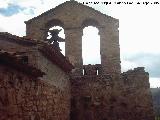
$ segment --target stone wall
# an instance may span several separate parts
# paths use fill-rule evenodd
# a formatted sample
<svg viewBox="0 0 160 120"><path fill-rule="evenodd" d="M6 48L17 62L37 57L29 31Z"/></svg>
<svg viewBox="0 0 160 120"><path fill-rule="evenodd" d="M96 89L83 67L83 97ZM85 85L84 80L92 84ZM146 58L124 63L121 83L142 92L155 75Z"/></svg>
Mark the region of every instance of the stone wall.
<svg viewBox="0 0 160 120"><path fill-rule="evenodd" d="M127 110L126 117L135 120L133 119L149 120L153 120L154 118L154 114L153 105L152 96L150 90L149 79L149 75L148 73L144 71L144 67L139 67L132 70L130 70L126 72L121 74L122 76L123 81L124 85L122 92L122 96L127 99L124 100L125 105L126 103L126 108L123 112Z"/></svg>
<svg viewBox="0 0 160 120"><path fill-rule="evenodd" d="M53 46L47 46L47 44L35 42L34 40L26 40L23 38L6 33L0 33L0 50L4 55L0 56L3 57L8 56L8 64L14 64L13 60L12 57L15 58L19 59L21 55L22 56L27 56L27 62L23 64L27 66L33 66L28 68L33 68L38 69L43 72L45 72L44 76L38 79L33 75L28 75L26 68L24 68L26 72L21 72L24 70L15 69L16 65L21 66L22 64L20 60L15 60L16 64L14 65L2 65L1 60L0 63L0 120L54 120L52 119L59 120L69 120L70 110L70 96L71 98L70 89L70 83L68 73L71 69L69 62L65 58L59 51L55 52ZM41 46L49 48L49 47L53 49L53 51L45 51L46 53L50 53L52 54L51 58L56 59L56 62L51 59L47 58L44 53L39 50ZM30 69L28 69L28 71L33 71ZM6 61L5 57L3 60ZM23 69L23 67L20 68Z"/></svg>
<svg viewBox="0 0 160 120"><path fill-rule="evenodd" d="M101 120L110 119L113 114L111 114L111 110L112 104L111 105L113 93L113 85L111 76L107 75L97 75L85 76L86 75L79 77L72 77L71 82L71 87L72 85L71 91L72 97L71 102L72 106L71 111L71 120ZM114 97L113 99L115 99Z"/></svg>
<svg viewBox="0 0 160 120"><path fill-rule="evenodd" d="M153 103L155 114L156 117L160 117L160 88L150 88L152 95Z"/></svg>
<svg viewBox="0 0 160 120"><path fill-rule="evenodd" d="M38 52L37 61L37 65L39 69L46 73L47 74L42 77L44 78L41 78L42 80L46 82L46 81L50 83L50 84L55 86L61 89L62 90L69 91L70 89L70 85L69 76L60 68L56 65L54 64L49 60L40 52Z"/></svg>
<svg viewBox="0 0 160 120"><path fill-rule="evenodd" d="M99 29L100 41L100 48L101 60L103 71L104 74L108 73L113 74L111 73L116 73L120 74L121 70L120 62L120 58L119 37L119 30L118 32L119 23L118 19L105 15L96 10L92 8L79 3L76 1L68 1L50 10L32 19L25 22L26 24L26 33L27 37L29 37L44 41L46 38L47 32L41 29L48 29L54 26L60 26L64 28L65 38L65 54L66 56L75 67L74 74L81 75L82 75L83 60L82 57L82 44L83 28L89 26L93 26L98 28ZM83 11L83 14L80 13Z"/></svg>
<svg viewBox="0 0 160 120"><path fill-rule="evenodd" d="M1 65L0 66L0 116L0 120L69 120L70 102L70 94L68 90L61 90L63 89L57 87L52 84L52 85L46 81L40 80L27 75L17 71L14 69Z"/></svg>
<svg viewBox="0 0 160 120"><path fill-rule="evenodd" d="M83 76L72 76L71 83L71 93L72 97L71 102L71 120L154 120L154 115L153 108L152 99L149 86L149 80L148 73L144 71L144 68L140 67L121 74L121 79L115 78L115 77L108 74L109 75L96 74L96 70L101 67L90 65L88 66L84 66L85 71ZM120 82L120 84L117 83Z"/></svg>
<svg viewBox="0 0 160 120"><path fill-rule="evenodd" d="M28 64L33 65L31 66L37 67L37 46L35 42L36 41L31 40L33 41L29 40L25 40L24 38L13 35L9 33L0 33L0 49L4 50L4 51L16 53L22 54L28 56Z"/></svg>
<svg viewBox="0 0 160 120"><path fill-rule="evenodd" d="M144 67L137 67L139 68L134 68L134 70L130 70L121 74L123 81L126 87L135 87L144 88L148 88L150 87L149 80L149 75L146 71L145 73Z"/></svg>
<svg viewBox="0 0 160 120"><path fill-rule="evenodd" d="M5 66L0 66L0 92L3 94L0 94L0 119L5 120L51 120L69 120L71 116L71 120L154 120L152 101L149 86L149 76L144 70L144 68L137 68L121 74L120 58L119 41L118 20L109 16L103 14L89 7L83 5L75 1L68 1L59 6L46 12L41 15L26 22L26 31L27 37L39 40L36 45L29 42L35 41L31 39L27 41L19 37L13 39L13 35L11 38L0 34L0 49L3 49L7 51L22 52L28 56L29 64L41 70L47 74L40 79L34 78ZM100 41L101 65L89 65L83 66L82 53L82 31L84 27L89 25L97 27L99 29ZM46 39L47 32L41 29L48 29L56 25L63 26L65 33L65 38L66 56L75 68L72 72L70 81L66 71L69 73L72 68L64 57L63 57L49 45L44 46L45 42L40 42ZM23 40L26 42L22 44ZM79 14L83 11L83 14Z"/></svg>

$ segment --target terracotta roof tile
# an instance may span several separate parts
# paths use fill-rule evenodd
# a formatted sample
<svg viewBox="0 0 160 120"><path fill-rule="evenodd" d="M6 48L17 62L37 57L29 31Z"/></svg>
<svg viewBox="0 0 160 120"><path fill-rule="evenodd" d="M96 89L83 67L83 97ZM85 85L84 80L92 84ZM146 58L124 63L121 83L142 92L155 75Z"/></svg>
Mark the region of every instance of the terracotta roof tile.
<svg viewBox="0 0 160 120"><path fill-rule="evenodd" d="M42 52L45 57L46 57L54 63L52 64L55 64L60 67L60 68L66 72L70 72L74 67L73 66L60 51L57 50L53 47L54 46L48 43L43 41L39 41L29 38L25 37L21 37L14 35L11 34L7 32L0 32L0 40L8 40L6 41L14 42L18 44L27 45L37 45L40 52Z"/></svg>
<svg viewBox="0 0 160 120"><path fill-rule="evenodd" d="M38 42L34 39L29 38L25 37L21 37L14 35L11 34L7 32L0 32L0 37L1 39L0 40L3 40L4 39L8 41L14 42L25 45L36 45L37 43Z"/></svg>

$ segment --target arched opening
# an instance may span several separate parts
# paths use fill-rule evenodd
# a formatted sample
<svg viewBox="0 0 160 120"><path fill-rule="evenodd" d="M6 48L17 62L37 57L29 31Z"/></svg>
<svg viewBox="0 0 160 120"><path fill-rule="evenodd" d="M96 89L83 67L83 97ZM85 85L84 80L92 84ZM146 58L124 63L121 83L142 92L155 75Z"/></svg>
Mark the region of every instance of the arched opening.
<svg viewBox="0 0 160 120"><path fill-rule="evenodd" d="M58 35L60 37L64 39L65 41L65 37L64 30L61 26L52 26L54 27L50 27L49 30L57 29L60 30L61 28L61 30ZM64 56L65 54L65 42L59 41L57 42L59 42L59 46L61 50L61 52ZM47 39L50 39L51 37L51 36L50 32L46 33L48 34Z"/></svg>
<svg viewBox="0 0 160 120"><path fill-rule="evenodd" d="M64 25L62 21L58 19L53 19L51 20L46 22L45 27L45 37L46 39L50 39L51 37L51 36L50 32L47 31L51 30L56 29L60 30L61 28L61 30L58 35L61 39L62 37L62 41L64 39L65 41L65 36L63 26L64 28ZM60 39L60 41L57 42L59 42L59 46L61 50L61 52L64 56L65 54L65 44L64 40L63 43Z"/></svg>
<svg viewBox="0 0 160 120"><path fill-rule="evenodd" d="M88 26L83 29L82 44L82 51L83 63L84 65L91 64L101 64L100 48L100 37L98 33L99 31L96 27L90 26Z"/></svg>

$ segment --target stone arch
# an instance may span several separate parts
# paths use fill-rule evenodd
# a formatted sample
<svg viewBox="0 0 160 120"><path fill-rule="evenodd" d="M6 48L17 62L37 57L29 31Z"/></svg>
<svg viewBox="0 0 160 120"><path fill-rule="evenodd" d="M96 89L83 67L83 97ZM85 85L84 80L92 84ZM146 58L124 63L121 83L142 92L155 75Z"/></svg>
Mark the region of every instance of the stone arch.
<svg viewBox="0 0 160 120"><path fill-rule="evenodd" d="M44 26L44 28L40 28L43 30L43 29L48 29L48 30L52 27L56 26L60 26L60 27L64 28L64 24L61 20L57 19L53 19L51 20L47 20L49 21L45 22L43 26ZM43 33L44 35L43 34L43 39L46 39L48 35L47 31L44 30L44 31Z"/></svg>
<svg viewBox="0 0 160 120"><path fill-rule="evenodd" d="M97 22L95 25L95 21L93 25L92 23L90 24L91 23L85 24L85 25L83 29L82 44L82 55L83 65L87 65L90 64L94 65L97 64L101 64L100 46L100 40L99 29L95 26L97 26ZM93 36L94 33L94 38ZM94 51L94 55L93 53Z"/></svg>
<svg viewBox="0 0 160 120"><path fill-rule="evenodd" d="M84 20L81 25L83 29L85 27L92 26L97 27L98 30L98 26L100 26L98 21L94 19L90 18L88 18Z"/></svg>
<svg viewBox="0 0 160 120"><path fill-rule="evenodd" d="M49 30L58 29L62 29L62 31L60 31L59 36L60 37L63 39L65 39L64 28L64 24L61 20L57 19L53 19L48 21L45 23L45 29ZM64 50L65 46L65 42L59 42L59 46L61 50L61 53L65 55L65 48ZM44 37L45 35L45 39L48 38L46 39L50 39L51 36L49 32L45 31L44 35L45 33Z"/></svg>
<svg viewBox="0 0 160 120"><path fill-rule="evenodd" d="M64 24L61 20L57 19L53 19L46 22L48 23L45 23L45 28L49 28L55 26L60 26L64 28Z"/></svg>
<svg viewBox="0 0 160 120"><path fill-rule="evenodd" d="M96 64L101 64L101 60L100 47L100 36L99 32L100 34L100 29L99 29L102 24L100 23L99 22L97 18L88 18L84 19L81 25L83 29L82 46L83 50L82 48L82 53L83 67L87 65L89 68L90 64L94 65L92 67L96 68ZM94 30L93 31L93 33L96 29L97 31L98 32L94 33L95 37L93 38L92 39L91 35L86 35L91 32L84 32L86 28L87 29L90 31ZM87 46L86 43L92 44L92 46ZM84 37L89 36L90 36L90 39L87 39ZM98 72L96 74L98 75L99 70L95 70ZM94 54L89 51L94 51ZM84 75L84 71L83 69L83 73ZM90 42L87 42L88 40ZM85 41L86 39L87 41ZM91 29L88 29L89 28ZM87 55L88 54L90 55Z"/></svg>

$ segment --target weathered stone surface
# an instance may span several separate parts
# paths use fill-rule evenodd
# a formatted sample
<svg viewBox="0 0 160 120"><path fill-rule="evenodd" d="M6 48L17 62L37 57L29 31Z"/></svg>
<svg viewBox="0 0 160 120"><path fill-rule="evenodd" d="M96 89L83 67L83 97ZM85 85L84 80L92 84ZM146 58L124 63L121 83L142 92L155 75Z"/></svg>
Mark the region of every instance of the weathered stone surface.
<svg viewBox="0 0 160 120"><path fill-rule="evenodd" d="M111 76L107 75L92 75L76 76L78 77L73 76L71 79L71 93L72 98L71 105L72 103L71 110L71 118L74 120L87 120L89 116L90 120L101 120L106 119L117 120L121 119L126 120L153 120L154 118L152 100L149 85L148 73L145 72L144 69L138 68L135 69L121 74L121 79L118 81L121 81L123 85L118 87L117 86L117 79Z"/></svg>
<svg viewBox="0 0 160 120"><path fill-rule="evenodd" d="M158 120L158 117L160 117L160 88L159 87L157 88L151 88L152 97L153 101L153 105L155 112L155 114Z"/></svg>
<svg viewBox="0 0 160 120"><path fill-rule="evenodd" d="M57 76L52 77L51 78L47 77L49 79L45 80L40 80L34 77L26 75L26 74L16 70L13 68L0 64L0 76L1 80L0 85L0 116L0 120L49 120L53 119L58 120L69 120L70 108L70 85L69 80L66 74L59 68L55 66L54 66L49 70L56 70L57 68ZM54 82L54 80L59 80L62 79L64 83L61 83L61 81ZM61 76L60 79L58 76Z"/></svg>
<svg viewBox="0 0 160 120"><path fill-rule="evenodd" d="M26 31L27 36L24 38L5 33L0 33L0 49L10 52L23 54L28 57L27 65L30 65L46 73L44 76L39 79L32 74L26 74L21 68L22 72L14 66L8 66L0 64L0 120L77 120L154 120L153 108L152 103L151 94L149 88L149 76L147 72L145 72L143 67L135 68L134 70L130 70L124 73L121 73L120 64L120 60L118 20L103 14L91 8L78 3L75 1L68 1L41 15L26 22ZM99 28L100 42L101 64L97 65L87 65L83 66L82 51L82 31L84 27L91 25ZM65 31L65 36L66 56L68 60L58 51L51 47L52 45L44 42L47 32L40 29L44 28L48 29L56 25L59 25L63 27ZM67 61L69 60L74 65L74 69L68 77L68 72L72 69L72 65Z"/></svg>
<svg viewBox="0 0 160 120"><path fill-rule="evenodd" d="M30 20L25 22L26 24L26 35L29 37L34 38L40 40L44 40L46 36L47 32L40 29L44 28L48 29L50 28L58 25L64 28L65 38L65 54L66 56L75 67L74 75L82 75L82 68L83 64L82 53L82 42L83 28L88 26L91 25L96 27L99 29L100 41L100 45L101 61L104 74L105 73L120 73L120 59L119 40L119 36L118 27L119 21L116 19L109 16L103 14L97 11L92 8L85 6L75 1L68 1L64 3L51 10L46 12L41 15ZM82 15L82 11L83 9L83 13Z"/></svg>

